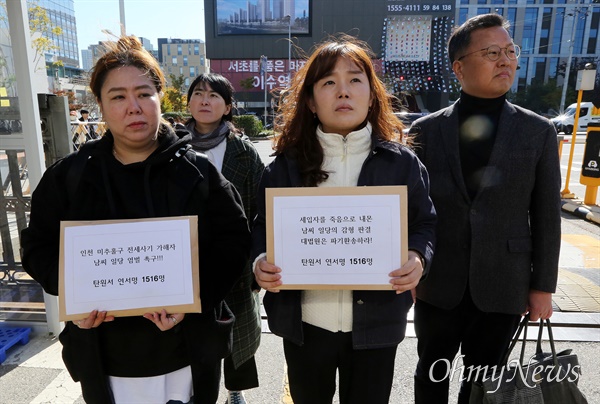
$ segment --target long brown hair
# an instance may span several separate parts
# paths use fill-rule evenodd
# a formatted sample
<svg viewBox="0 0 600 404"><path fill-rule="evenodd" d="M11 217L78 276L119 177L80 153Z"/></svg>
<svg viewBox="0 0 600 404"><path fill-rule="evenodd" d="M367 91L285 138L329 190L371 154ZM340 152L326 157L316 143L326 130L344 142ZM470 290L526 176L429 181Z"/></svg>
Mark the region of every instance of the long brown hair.
<svg viewBox="0 0 600 404"><path fill-rule="evenodd" d="M376 73L371 59L372 53L366 43L350 36L344 35L326 41L318 46L301 69L294 75L289 88L282 91L278 110L279 115L276 124L276 130L279 134L275 141L276 154L287 153L297 161L303 186L316 186L328 178L327 172L322 169L323 151L316 135L319 120L309 108L308 102L313 96L313 85L332 71L340 58L347 58L367 74L373 101L366 121L370 122L377 137L389 141L401 141L403 126L393 113L389 95Z"/></svg>

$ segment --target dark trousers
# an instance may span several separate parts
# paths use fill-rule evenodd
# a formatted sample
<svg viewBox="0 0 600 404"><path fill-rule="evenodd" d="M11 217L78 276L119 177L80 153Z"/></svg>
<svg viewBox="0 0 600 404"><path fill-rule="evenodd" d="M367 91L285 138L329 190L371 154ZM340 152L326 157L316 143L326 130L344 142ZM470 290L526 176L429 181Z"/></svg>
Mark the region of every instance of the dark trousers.
<svg viewBox="0 0 600 404"><path fill-rule="evenodd" d="M233 363L231 356L227 356L223 361L224 382L226 389L230 391L241 391L251 389L259 386L257 368L254 356L243 363L236 369Z"/></svg>
<svg viewBox="0 0 600 404"><path fill-rule="evenodd" d="M284 352L288 369L288 376L290 391L294 404L331 404L336 388L336 371L339 371L339 396L341 404L388 404L392 385L397 346L377 349L354 350L352 344L352 333L332 332L307 324L303 322L304 344L299 346L284 339Z"/></svg>
<svg viewBox="0 0 600 404"><path fill-rule="evenodd" d="M414 313L415 332L418 338L418 351L419 359L415 375L415 404L443 404L448 403L449 382L462 380L458 400L459 404L468 403L472 380L476 373L476 368L469 380L460 379L469 377L469 367L498 365L502 360L519 323L521 316L497 313L484 313L475 306L468 292L460 304L453 309L447 310L433 306L420 300L416 302ZM459 358L454 359L459 349L463 357L462 364ZM461 376L461 368L464 372Z"/></svg>

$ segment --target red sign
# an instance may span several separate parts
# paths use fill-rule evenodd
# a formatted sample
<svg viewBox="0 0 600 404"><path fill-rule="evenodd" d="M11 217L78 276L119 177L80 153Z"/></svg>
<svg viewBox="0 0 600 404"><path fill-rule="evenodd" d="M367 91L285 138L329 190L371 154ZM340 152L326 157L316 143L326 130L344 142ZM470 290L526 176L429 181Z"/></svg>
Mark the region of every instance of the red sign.
<svg viewBox="0 0 600 404"><path fill-rule="evenodd" d="M261 63L260 59L235 59L231 60L223 59L211 59L210 68L211 72L220 74L227 78L232 84L236 93L245 92L264 92L266 86L267 92L277 88L284 88L288 85L289 73L293 74L305 65L306 60L291 59L291 69L288 68L289 59L267 59L265 76L261 75ZM375 66L375 70L379 73L381 72L381 60L372 60ZM243 88L241 83L251 78L252 88Z"/></svg>
<svg viewBox="0 0 600 404"><path fill-rule="evenodd" d="M227 78L232 84L236 92L264 92L265 86L268 91L278 88L283 88L287 86L290 71L294 74L305 64L304 60L291 59L291 69L288 68L289 63L288 59L281 59L267 60L265 75L261 75L260 63L260 59L250 59L218 60L212 59L210 66L211 72L220 74ZM252 88L243 88L241 83L251 78Z"/></svg>

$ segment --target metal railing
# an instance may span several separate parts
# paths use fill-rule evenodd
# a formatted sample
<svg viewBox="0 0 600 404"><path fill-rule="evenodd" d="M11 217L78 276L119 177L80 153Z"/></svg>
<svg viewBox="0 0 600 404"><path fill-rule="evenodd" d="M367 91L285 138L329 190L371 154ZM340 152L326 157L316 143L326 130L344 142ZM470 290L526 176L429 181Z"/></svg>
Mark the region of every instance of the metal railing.
<svg viewBox="0 0 600 404"><path fill-rule="evenodd" d="M108 128L104 122L89 121L85 122L79 121L72 121L71 124L71 141L72 141L74 150L78 150L81 145L90 140L96 139L102 137Z"/></svg>

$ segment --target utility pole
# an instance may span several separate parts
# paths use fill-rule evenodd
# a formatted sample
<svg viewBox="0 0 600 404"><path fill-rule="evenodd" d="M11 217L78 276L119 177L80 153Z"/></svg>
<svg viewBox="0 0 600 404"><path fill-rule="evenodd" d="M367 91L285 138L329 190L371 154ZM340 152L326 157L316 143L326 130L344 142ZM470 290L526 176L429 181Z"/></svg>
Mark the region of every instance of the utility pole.
<svg viewBox="0 0 600 404"><path fill-rule="evenodd" d="M268 61L267 56L263 55L261 55L260 60L260 71L263 83L264 91L264 104L263 123L266 127L267 121L267 65Z"/></svg>
<svg viewBox="0 0 600 404"><path fill-rule="evenodd" d="M574 20L572 29L571 34L571 38L569 44L569 56L567 62L564 79L559 111L561 115L564 111L565 102L570 72L573 53L575 35L577 28L578 21L581 10L578 6L579 4L579 0L577 0L576 7L574 7L572 13L565 14L569 16L573 16Z"/></svg>
<svg viewBox="0 0 600 404"><path fill-rule="evenodd" d="M119 0L120 21L121 31L121 36L126 36L126 30L125 15L125 11L124 0Z"/></svg>

